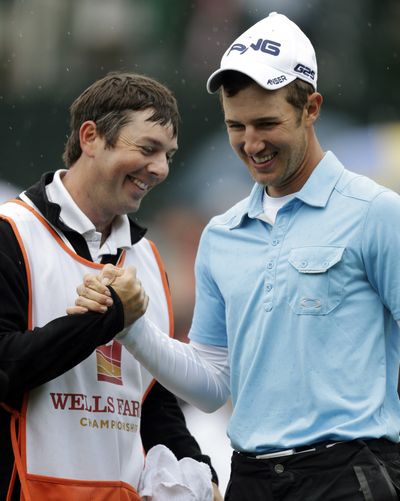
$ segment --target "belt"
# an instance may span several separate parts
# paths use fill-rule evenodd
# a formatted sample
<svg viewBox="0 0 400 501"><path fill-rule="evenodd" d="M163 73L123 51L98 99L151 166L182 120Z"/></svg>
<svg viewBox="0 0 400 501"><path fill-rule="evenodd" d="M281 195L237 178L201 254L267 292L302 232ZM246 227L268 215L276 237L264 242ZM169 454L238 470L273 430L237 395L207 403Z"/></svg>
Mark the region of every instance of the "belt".
<svg viewBox="0 0 400 501"><path fill-rule="evenodd" d="M240 452L238 453L253 459L269 459L282 457L305 453L310 452L315 452L322 449L327 449L336 445L344 441L338 441L334 442L330 441L331 442L325 442L312 445L308 445L300 447L288 449L278 451L264 454L256 455Z"/></svg>

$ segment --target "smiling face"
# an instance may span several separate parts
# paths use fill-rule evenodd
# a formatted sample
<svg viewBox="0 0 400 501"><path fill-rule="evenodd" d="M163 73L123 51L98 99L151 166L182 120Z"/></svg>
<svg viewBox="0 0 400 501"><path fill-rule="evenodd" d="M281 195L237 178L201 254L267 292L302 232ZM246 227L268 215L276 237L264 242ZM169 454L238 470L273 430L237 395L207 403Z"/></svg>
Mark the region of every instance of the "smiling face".
<svg viewBox="0 0 400 501"><path fill-rule="evenodd" d="M267 91L256 84L252 84L230 97L222 90L222 99L227 129L231 146L246 165L255 181L268 187L268 193L272 196L283 196L298 191L306 181L322 156L322 152L316 140L313 125L318 115L322 97L316 92L309 97L309 101L301 112L286 101L286 87L273 91Z"/></svg>
<svg viewBox="0 0 400 501"><path fill-rule="evenodd" d="M177 149L177 141L171 125L164 126L148 120L154 112L151 108L146 110L132 112L132 120L126 125L121 128L116 145L111 148L107 147L104 137L98 134L95 123L91 121L85 122L81 128L81 145L83 153L82 159L69 169L63 179L65 185L79 206L100 231L111 223L115 216L135 212L139 209L142 200L150 190L165 180L169 171L169 163Z"/></svg>

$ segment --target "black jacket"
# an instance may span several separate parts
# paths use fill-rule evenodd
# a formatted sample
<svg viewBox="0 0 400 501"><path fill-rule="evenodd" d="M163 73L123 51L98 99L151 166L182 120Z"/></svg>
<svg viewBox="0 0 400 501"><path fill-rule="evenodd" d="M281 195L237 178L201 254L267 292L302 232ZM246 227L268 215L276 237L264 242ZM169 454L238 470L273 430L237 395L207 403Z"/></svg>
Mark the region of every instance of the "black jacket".
<svg viewBox="0 0 400 501"><path fill-rule="evenodd" d="M27 331L28 297L27 277L21 251L10 225L5 220L0 220L0 371L4 372L1 381L3 402L14 408L20 409L24 392L32 389L64 373L84 360L99 346L108 343L123 327L123 309L120 301L112 290L114 304L106 314L88 313L76 316L65 316L55 319L42 327ZM211 465L209 457L202 454L196 441L187 428L183 414L174 396L157 382L150 391L142 407L141 434L144 447L146 451L156 444L163 444L170 448L178 458L191 457ZM64 225L59 219L60 207L47 199L45 187L53 178L53 172L42 176L41 180L26 191L26 195L32 200L49 222L63 232L78 254L87 259L91 258L85 239L79 234ZM0 406L0 499L5 499L11 474L13 459L9 429L10 415ZM138 242L147 231L130 220L132 245ZM102 262L115 263L119 256L105 255ZM16 486L13 499L19 499ZM213 480L217 481L216 475L213 470Z"/></svg>

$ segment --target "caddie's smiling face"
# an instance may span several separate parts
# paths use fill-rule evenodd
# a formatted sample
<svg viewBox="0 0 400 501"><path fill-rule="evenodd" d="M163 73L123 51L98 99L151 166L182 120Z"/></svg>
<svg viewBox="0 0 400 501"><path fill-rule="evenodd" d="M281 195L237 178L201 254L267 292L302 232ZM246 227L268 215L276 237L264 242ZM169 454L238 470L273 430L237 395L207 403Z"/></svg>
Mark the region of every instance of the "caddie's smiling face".
<svg viewBox="0 0 400 501"><path fill-rule="evenodd" d="M173 125L164 125L148 120L153 113L154 109L132 112L132 120L126 125L121 128L117 142L113 148L108 148L103 137L97 135L94 140L96 146L92 148L93 185L91 189L91 203L101 213L102 219L112 219L117 215L135 212L139 209L142 199L156 186L166 179L169 171L169 164L177 148L177 139L173 134Z"/></svg>
<svg viewBox="0 0 400 501"><path fill-rule="evenodd" d="M309 177L315 165L310 160L310 142L313 136L312 125L316 119L310 117L306 106L302 113L286 101L286 87L272 91L265 90L256 84L252 84L229 98L222 89L222 99L226 126L231 146L246 165L255 181L268 187L268 193L272 196L283 196L298 191Z"/></svg>

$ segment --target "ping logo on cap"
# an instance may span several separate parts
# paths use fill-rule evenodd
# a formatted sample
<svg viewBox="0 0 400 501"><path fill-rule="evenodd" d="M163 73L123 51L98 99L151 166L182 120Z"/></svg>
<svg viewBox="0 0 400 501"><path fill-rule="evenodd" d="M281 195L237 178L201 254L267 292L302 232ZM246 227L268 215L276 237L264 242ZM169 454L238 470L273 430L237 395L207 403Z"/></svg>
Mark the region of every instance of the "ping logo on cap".
<svg viewBox="0 0 400 501"><path fill-rule="evenodd" d="M279 56L281 44L277 42L270 40L258 39L257 43L253 43L248 46L240 43L234 43L231 47L227 55L227 56L233 51L239 51L241 55L245 53L249 48L253 49L255 51L259 51L275 56Z"/></svg>

